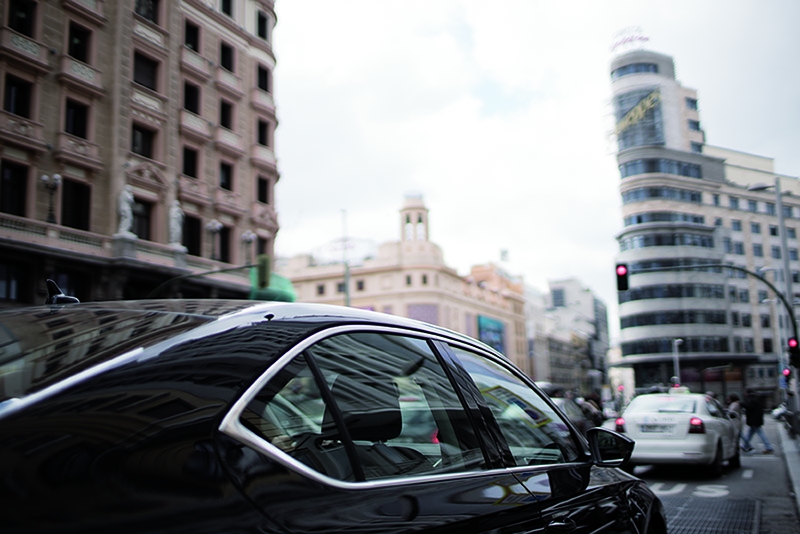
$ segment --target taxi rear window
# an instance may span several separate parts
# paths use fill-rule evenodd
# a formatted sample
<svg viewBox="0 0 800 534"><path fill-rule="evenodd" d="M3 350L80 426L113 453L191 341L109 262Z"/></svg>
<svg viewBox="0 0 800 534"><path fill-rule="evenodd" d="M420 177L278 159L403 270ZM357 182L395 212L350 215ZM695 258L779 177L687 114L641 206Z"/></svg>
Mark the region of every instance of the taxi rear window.
<svg viewBox="0 0 800 534"><path fill-rule="evenodd" d="M685 396L676 396L644 395L633 400L629 409L642 412L677 413L694 413L696 410L696 400Z"/></svg>

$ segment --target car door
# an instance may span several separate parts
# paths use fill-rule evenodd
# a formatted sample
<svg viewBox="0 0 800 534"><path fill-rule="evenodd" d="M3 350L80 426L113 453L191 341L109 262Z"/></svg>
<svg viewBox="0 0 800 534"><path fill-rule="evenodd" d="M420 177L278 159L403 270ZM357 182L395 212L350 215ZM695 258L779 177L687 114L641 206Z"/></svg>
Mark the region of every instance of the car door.
<svg viewBox="0 0 800 534"><path fill-rule="evenodd" d="M734 423L729 417L725 409L714 399L707 396L705 402L707 411L711 416L710 424L714 425L714 430L720 437L723 445L724 457L726 459L732 457L736 452L738 445L738 430Z"/></svg>
<svg viewBox="0 0 800 534"><path fill-rule="evenodd" d="M365 327L341 327L317 334L286 355L245 393L222 424L219 449L231 478L252 503L263 511L268 528L285 532L323 532L482 531L529 532L537 526L539 506L535 498L505 466L499 450L488 435L479 405L458 390L458 380L442 363L430 339L399 330Z"/></svg>
<svg viewBox="0 0 800 534"><path fill-rule="evenodd" d="M470 375L480 396L491 412L510 453L509 469L528 490L541 506L541 515L536 527L531 532L618 533L631 532L630 513L625 490L630 487L631 477L614 468L592 467L584 442L562 416L534 390L520 372L501 360L450 344L451 355Z"/></svg>

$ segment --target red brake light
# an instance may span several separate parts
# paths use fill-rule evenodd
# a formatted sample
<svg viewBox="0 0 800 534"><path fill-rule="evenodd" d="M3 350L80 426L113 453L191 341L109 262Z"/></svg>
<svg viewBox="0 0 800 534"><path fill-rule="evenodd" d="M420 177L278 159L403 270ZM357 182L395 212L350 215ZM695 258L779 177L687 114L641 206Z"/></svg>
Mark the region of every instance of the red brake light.
<svg viewBox="0 0 800 534"><path fill-rule="evenodd" d="M616 430L618 432L624 433L625 431L625 422L624 418L620 417L618 418L617 418L615 422Z"/></svg>
<svg viewBox="0 0 800 534"><path fill-rule="evenodd" d="M689 434L705 434L705 427L703 422L701 418L697 417L691 417L690 422Z"/></svg>

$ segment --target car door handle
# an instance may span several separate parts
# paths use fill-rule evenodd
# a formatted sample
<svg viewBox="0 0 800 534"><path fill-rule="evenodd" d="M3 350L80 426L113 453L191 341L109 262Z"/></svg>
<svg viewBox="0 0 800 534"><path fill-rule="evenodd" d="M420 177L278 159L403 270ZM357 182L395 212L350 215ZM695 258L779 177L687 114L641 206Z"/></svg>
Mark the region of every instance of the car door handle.
<svg viewBox="0 0 800 534"><path fill-rule="evenodd" d="M572 531L576 528L576 524L573 519L567 518L561 518L551 521L548 525L546 531L549 532L556 532L563 531L567 532Z"/></svg>

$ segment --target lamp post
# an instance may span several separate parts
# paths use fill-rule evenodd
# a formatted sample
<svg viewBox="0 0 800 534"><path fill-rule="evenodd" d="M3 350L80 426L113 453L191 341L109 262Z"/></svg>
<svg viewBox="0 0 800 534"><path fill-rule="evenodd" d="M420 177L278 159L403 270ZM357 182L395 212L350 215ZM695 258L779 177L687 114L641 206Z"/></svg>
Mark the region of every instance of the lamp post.
<svg viewBox="0 0 800 534"><path fill-rule="evenodd" d="M211 234L212 240L212 249L211 260L218 260L217 245L217 236L220 232L223 226L221 222L215 219L213 219L206 224L206 230Z"/></svg>
<svg viewBox="0 0 800 534"><path fill-rule="evenodd" d="M247 265L252 264L252 244L255 240L257 236L253 231L249 229L242 233L241 238L242 243L245 248L245 260Z"/></svg>
<svg viewBox="0 0 800 534"><path fill-rule="evenodd" d="M60 185L61 183L61 174L54 174L52 178L47 175L42 175L41 178L45 188L49 191L49 205L47 219L47 223L56 223L56 220L54 208L54 194Z"/></svg>
<svg viewBox="0 0 800 534"><path fill-rule="evenodd" d="M681 384L680 375L680 366L678 352L678 346L683 343L683 339L679 338L675 338L672 342L673 356L673 365L674 371L673 384Z"/></svg>

